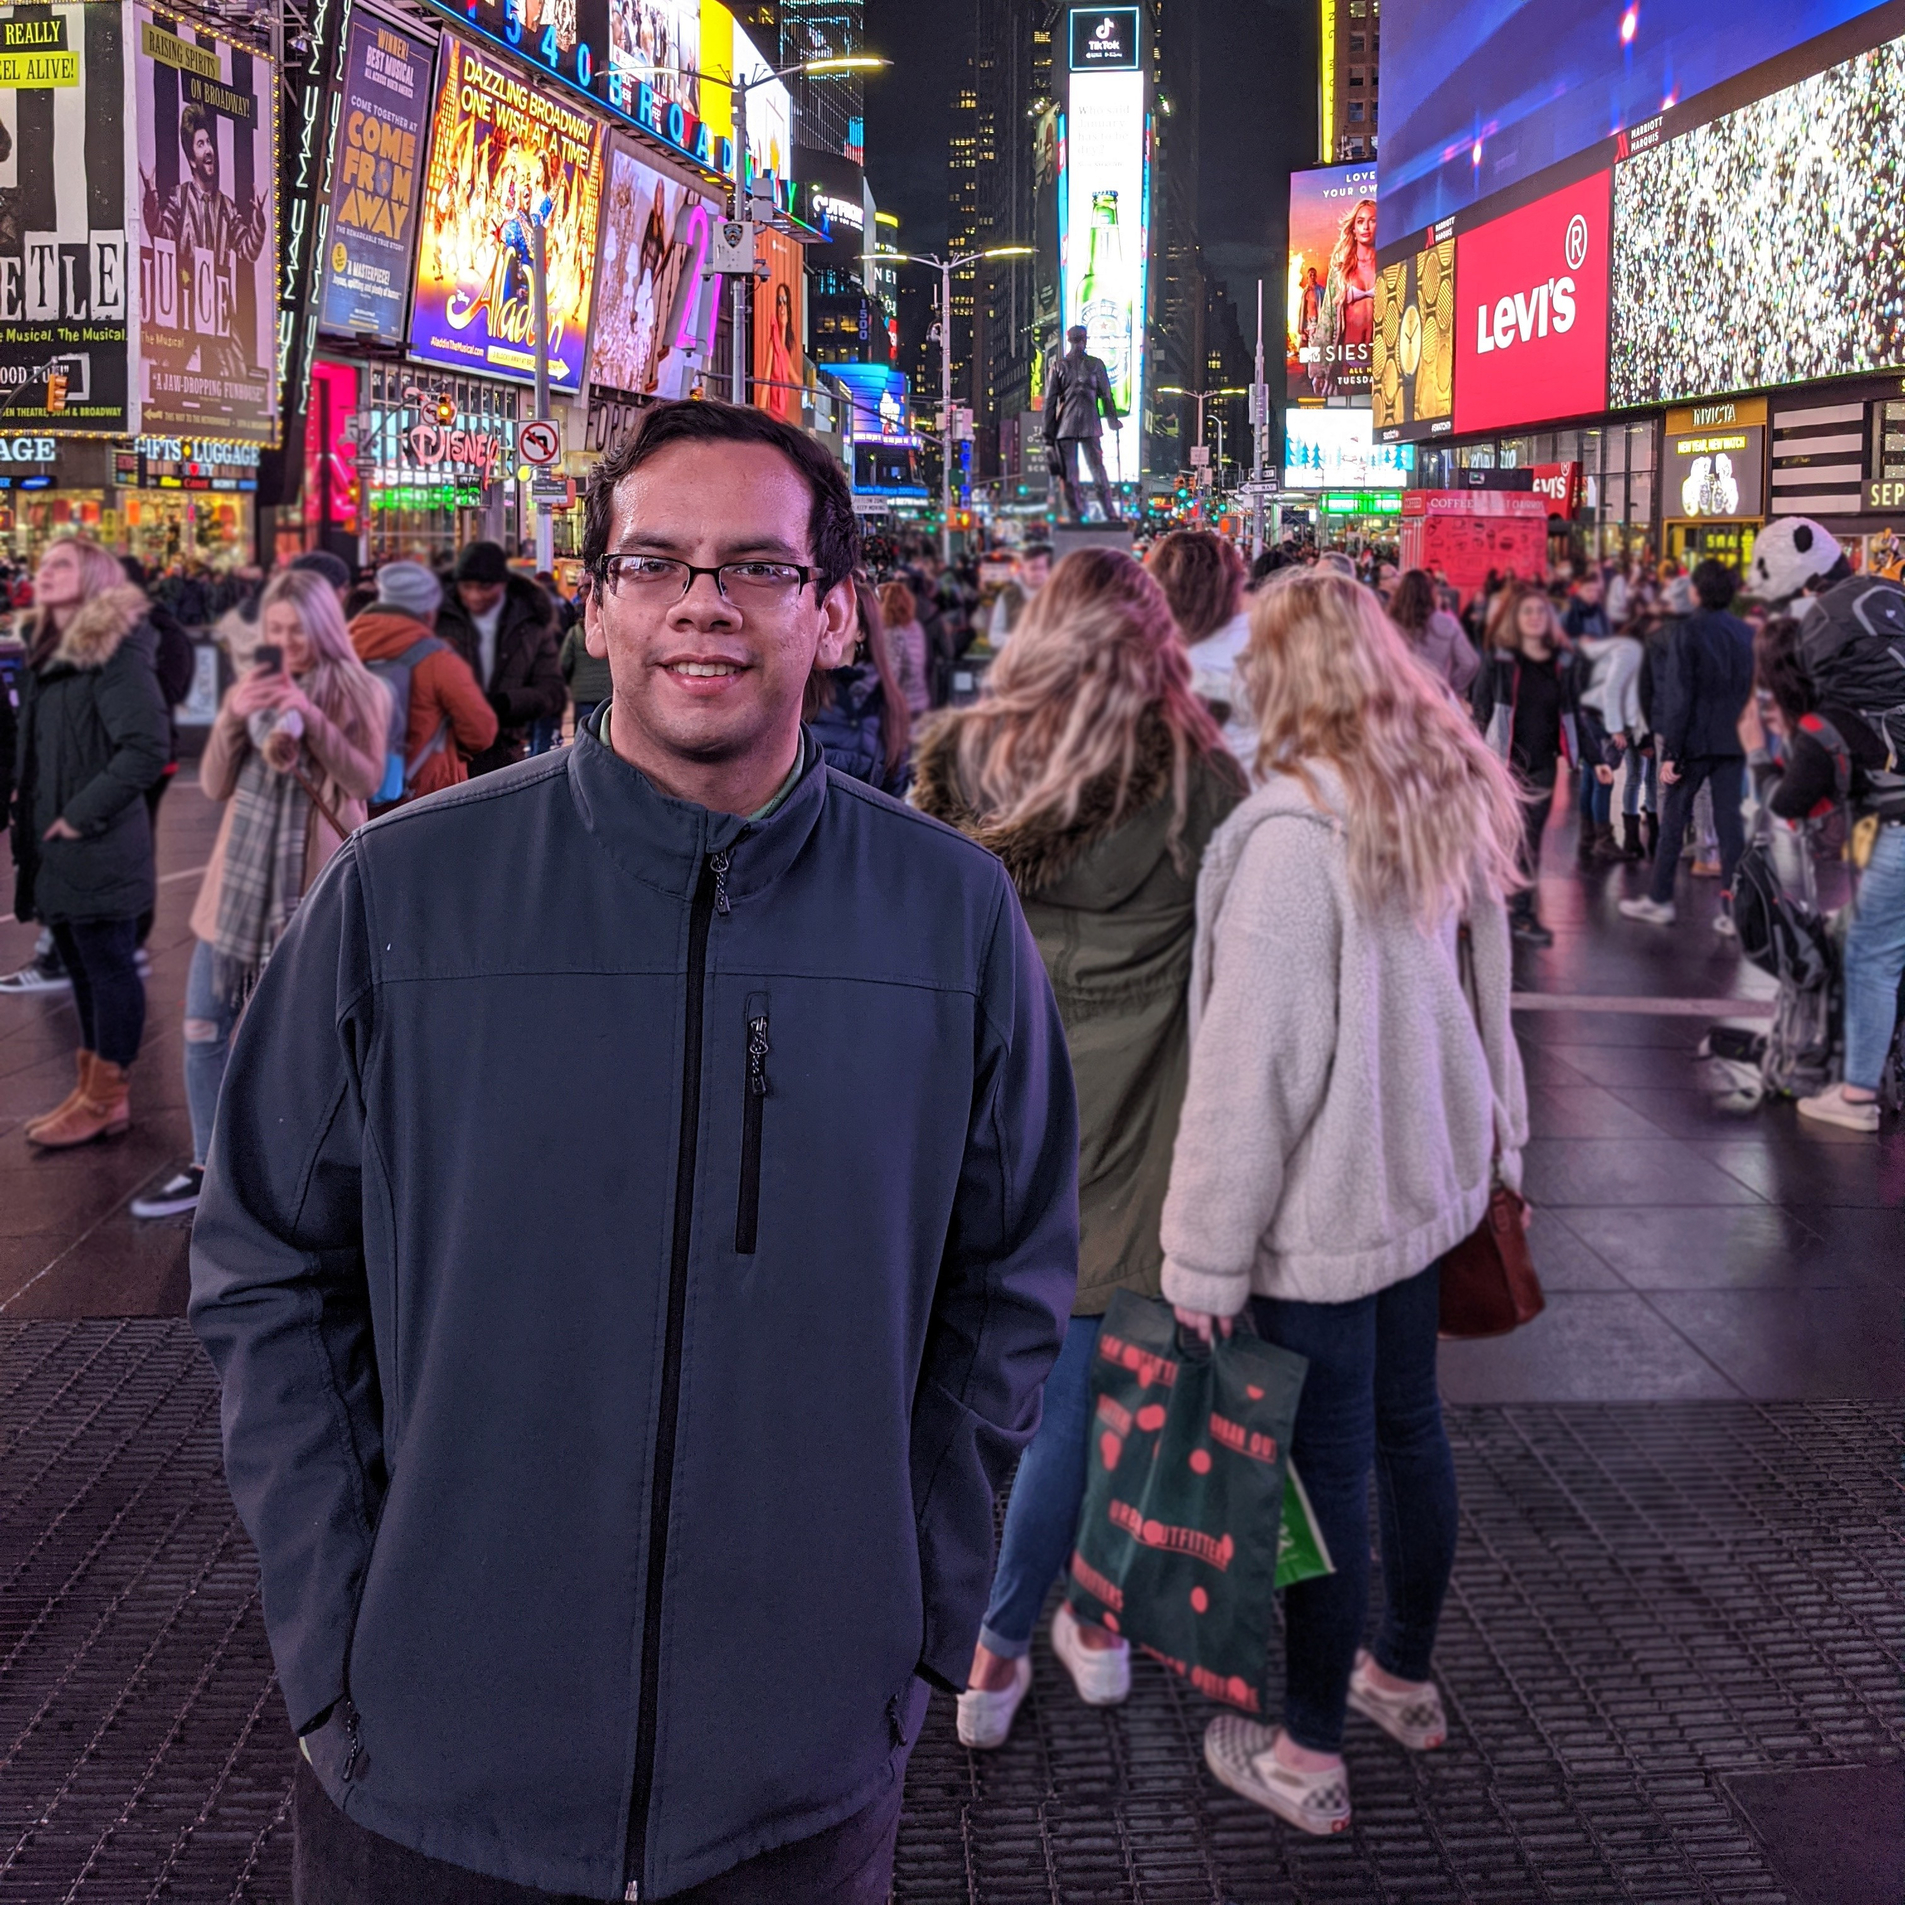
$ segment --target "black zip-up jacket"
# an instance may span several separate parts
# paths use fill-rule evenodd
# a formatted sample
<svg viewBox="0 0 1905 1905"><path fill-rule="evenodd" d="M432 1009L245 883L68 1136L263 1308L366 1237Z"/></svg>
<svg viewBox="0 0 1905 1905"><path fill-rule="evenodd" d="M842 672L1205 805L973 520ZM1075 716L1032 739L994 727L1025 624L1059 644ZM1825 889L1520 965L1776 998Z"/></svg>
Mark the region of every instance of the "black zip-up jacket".
<svg viewBox="0 0 1905 1905"><path fill-rule="evenodd" d="M1663 656L1655 657L1650 712L1662 759L1677 765L1696 758L1743 758L1745 751L1738 735L1738 724L1754 686L1753 633L1744 622L1727 613L1697 609L1675 624Z"/></svg>
<svg viewBox="0 0 1905 1905"><path fill-rule="evenodd" d="M236 1035L194 1238L192 1321L220 1370L229 1485L260 1555L265 1617L290 1715L330 1796L365 1827L430 1855L553 1893L658 1899L846 1818L890 1787L923 1714L927 1680L963 1685L990 1583L994 1492L1032 1431L1074 1294L1077 1124L1068 1053L1042 963L999 862L952 831L825 768L810 738L796 788L762 824L669 800L585 730L574 746L409 805L354 834L301 905Z"/></svg>

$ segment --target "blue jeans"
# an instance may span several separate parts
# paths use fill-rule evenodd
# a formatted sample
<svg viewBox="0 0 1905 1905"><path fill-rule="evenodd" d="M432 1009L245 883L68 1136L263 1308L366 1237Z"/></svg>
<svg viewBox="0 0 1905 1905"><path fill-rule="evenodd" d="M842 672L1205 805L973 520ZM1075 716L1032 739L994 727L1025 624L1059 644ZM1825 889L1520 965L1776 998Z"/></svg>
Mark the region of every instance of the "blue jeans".
<svg viewBox="0 0 1905 1905"><path fill-rule="evenodd" d="M1900 978L1905 971L1905 825L1881 826L1870 861L1860 878L1856 907L1845 950L1845 1083L1865 1091L1876 1092L1898 1018Z"/></svg>
<svg viewBox="0 0 1905 1905"><path fill-rule="evenodd" d="M1091 1362L1103 1317L1072 1317L1058 1358L1045 1382L1040 1426L1022 1456L1006 1512L998 1564L979 1642L1000 1658L1016 1658L1029 1652L1033 1631L1051 1585L1068 1568L1086 1483Z"/></svg>
<svg viewBox="0 0 1905 1905"><path fill-rule="evenodd" d="M183 1067L193 1139L193 1163L203 1166L208 1154L216 1107L238 1014L237 1005L219 1000L214 984L214 953L210 944L202 940L195 943L185 988Z"/></svg>
<svg viewBox="0 0 1905 1905"><path fill-rule="evenodd" d="M1624 815L1633 817L1643 810L1650 813L1657 812L1655 758L1651 753L1643 753L1630 744L1625 753L1627 771L1623 788L1622 807Z"/></svg>
<svg viewBox="0 0 1905 1905"><path fill-rule="evenodd" d="M1650 898L1661 904L1673 902L1682 839L1693 816L1697 796L1702 786L1710 784L1714 826L1719 840L1723 889L1730 894L1735 870L1744 848L1744 823L1741 809L1745 764L1742 757L1693 757L1676 764L1680 778L1668 785L1661 823L1660 847L1651 872Z"/></svg>
<svg viewBox="0 0 1905 1905"><path fill-rule="evenodd" d="M1261 1336L1310 1359L1289 1448L1337 1571L1287 1589L1284 1725L1295 1743L1322 1753L1341 1750L1348 1684L1367 1619L1369 1591L1368 1478L1375 1465L1385 1606L1372 1651L1379 1666L1407 1682L1427 1681L1439 1618L1452 1571L1458 1528L1456 1483L1436 1379L1440 1265L1365 1298L1337 1305L1253 1297L1252 1312Z"/></svg>
<svg viewBox="0 0 1905 1905"><path fill-rule="evenodd" d="M1578 718L1581 760L1580 765L1579 820L1583 829L1608 825L1611 819L1612 785L1601 783L1596 770L1603 764L1607 735L1599 717L1592 711L1582 707Z"/></svg>

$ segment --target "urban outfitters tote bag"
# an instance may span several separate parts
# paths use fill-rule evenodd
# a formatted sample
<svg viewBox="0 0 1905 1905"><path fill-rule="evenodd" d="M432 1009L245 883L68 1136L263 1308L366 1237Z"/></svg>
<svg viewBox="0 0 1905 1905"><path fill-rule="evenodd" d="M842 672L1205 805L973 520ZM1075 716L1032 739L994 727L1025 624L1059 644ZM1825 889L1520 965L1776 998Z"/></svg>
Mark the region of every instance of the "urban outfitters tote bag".
<svg viewBox="0 0 1905 1905"><path fill-rule="evenodd" d="M1100 1622L1187 1679L1200 1692L1254 1715L1262 1714L1285 1501L1288 1443L1307 1366L1306 1359L1240 1330L1208 1348L1178 1328L1168 1305L1119 1291L1102 1325L1092 1370L1087 1483L1071 1568L1070 1603L1079 1618Z"/></svg>

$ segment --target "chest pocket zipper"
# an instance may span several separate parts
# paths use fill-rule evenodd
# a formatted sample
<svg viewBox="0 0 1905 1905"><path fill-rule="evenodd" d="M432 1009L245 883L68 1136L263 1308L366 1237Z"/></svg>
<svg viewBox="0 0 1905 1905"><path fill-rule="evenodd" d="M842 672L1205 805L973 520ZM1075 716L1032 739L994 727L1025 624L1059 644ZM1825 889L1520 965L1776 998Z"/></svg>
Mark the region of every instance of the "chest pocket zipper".
<svg viewBox="0 0 1905 1905"><path fill-rule="evenodd" d="M740 1180L734 1248L738 1255L755 1255L757 1244L764 1103L769 1091L766 1063L770 1048L765 1001L749 1001Z"/></svg>

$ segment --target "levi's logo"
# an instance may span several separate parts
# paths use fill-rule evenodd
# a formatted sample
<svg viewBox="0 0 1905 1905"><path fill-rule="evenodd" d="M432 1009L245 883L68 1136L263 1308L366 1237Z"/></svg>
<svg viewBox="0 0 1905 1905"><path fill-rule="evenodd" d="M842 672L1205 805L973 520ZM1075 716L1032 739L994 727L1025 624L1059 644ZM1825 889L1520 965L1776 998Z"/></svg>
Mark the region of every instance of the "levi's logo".
<svg viewBox="0 0 1905 1905"><path fill-rule="evenodd" d="M1486 305L1477 306L1477 354L1510 349L1517 343L1570 331L1576 321L1575 280L1571 274L1551 278L1527 291L1500 298L1491 311Z"/></svg>

